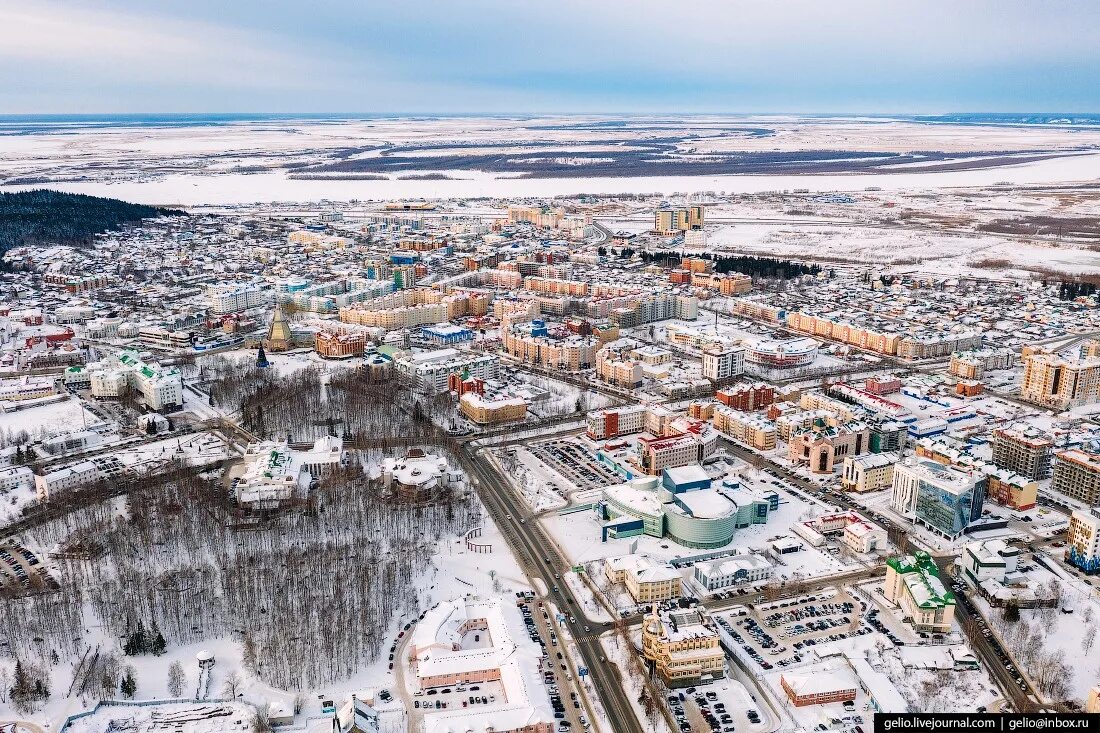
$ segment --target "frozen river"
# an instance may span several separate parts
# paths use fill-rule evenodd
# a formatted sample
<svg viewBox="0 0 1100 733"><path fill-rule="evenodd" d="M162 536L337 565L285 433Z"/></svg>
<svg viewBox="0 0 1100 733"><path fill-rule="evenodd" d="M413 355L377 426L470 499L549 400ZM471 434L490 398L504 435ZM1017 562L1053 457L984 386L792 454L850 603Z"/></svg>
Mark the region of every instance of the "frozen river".
<svg viewBox="0 0 1100 733"><path fill-rule="evenodd" d="M1001 182L1023 185L1100 181L1100 154L1090 153L987 169L961 170L921 173L875 173L816 175L751 175L608 178L557 178L519 179L467 171L452 171L453 180L298 180L288 178L283 171L260 174L215 173L181 174L115 183L100 181L48 184L50 188L79 193L110 196L138 203L189 206L206 204L223 205L283 201L427 199L490 197L548 197L578 194L669 193L703 191L749 193L808 188L811 192L860 191L872 186L887 190L906 190L988 186ZM0 186L0 192L41 186Z"/></svg>

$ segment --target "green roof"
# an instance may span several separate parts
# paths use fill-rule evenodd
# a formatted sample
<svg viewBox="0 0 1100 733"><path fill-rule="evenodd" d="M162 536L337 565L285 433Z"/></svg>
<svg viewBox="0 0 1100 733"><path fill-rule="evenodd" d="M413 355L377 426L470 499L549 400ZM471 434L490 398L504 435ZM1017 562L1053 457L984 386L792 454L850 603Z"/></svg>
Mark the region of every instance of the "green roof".
<svg viewBox="0 0 1100 733"><path fill-rule="evenodd" d="M931 556L927 552L919 551L912 555L891 557L886 561L888 566L901 575L905 576L904 581L917 604L922 608L936 608L955 604L955 598L940 579L939 570Z"/></svg>

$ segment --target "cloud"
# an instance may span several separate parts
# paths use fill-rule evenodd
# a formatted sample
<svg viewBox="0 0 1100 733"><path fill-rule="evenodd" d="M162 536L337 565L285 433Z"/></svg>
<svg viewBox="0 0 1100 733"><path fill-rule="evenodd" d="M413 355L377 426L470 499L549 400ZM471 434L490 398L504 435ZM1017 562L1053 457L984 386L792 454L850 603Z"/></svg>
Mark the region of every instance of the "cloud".
<svg viewBox="0 0 1100 733"><path fill-rule="evenodd" d="M118 87L148 84L180 84L219 88L247 86L292 90L325 83L332 73L320 74L308 56L290 44L252 32L210 22L38 0L23 0L0 6L0 64L19 64L27 76L56 71L68 73L67 86L74 86L83 81L99 86L105 83Z"/></svg>
<svg viewBox="0 0 1100 733"><path fill-rule="evenodd" d="M425 0L402 2L387 0L182 0L153 3L125 0L0 0L0 111L322 111L383 112L722 111L875 111L1024 110L1095 111L1100 105L1100 3L1093 0L971 0L830 0L701 0L671 5L665 0Z"/></svg>

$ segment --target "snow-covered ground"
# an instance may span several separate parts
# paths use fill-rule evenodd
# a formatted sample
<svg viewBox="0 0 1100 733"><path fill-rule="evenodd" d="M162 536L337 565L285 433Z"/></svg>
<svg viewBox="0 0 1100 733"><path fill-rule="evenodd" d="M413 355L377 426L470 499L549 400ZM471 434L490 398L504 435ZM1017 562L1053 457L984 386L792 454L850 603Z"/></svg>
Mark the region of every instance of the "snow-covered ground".
<svg viewBox="0 0 1100 733"><path fill-rule="evenodd" d="M100 419L86 409L78 398L72 397L65 400L9 412L0 412L0 432L9 438L25 430L32 438L52 435L67 431L83 429L84 425L92 426L102 423Z"/></svg>

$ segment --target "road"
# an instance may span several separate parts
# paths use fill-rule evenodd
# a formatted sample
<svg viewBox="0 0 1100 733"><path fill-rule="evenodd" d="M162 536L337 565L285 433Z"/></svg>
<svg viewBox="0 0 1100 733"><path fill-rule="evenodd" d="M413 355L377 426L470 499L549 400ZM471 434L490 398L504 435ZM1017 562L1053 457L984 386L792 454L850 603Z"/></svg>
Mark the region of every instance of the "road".
<svg viewBox="0 0 1100 733"><path fill-rule="evenodd" d="M508 482L487 459L483 458L481 452L466 443L459 452L459 457L487 511L508 542L521 568L532 581L538 580L550 591L549 598L564 612L578 617L583 624L582 606L560 576L569 570L570 566L536 520L527 521L530 511ZM598 638L600 634L612 628L611 624L590 624L582 633L577 626L571 627L576 645L616 733L644 733L626 694L617 666L608 663Z"/></svg>
<svg viewBox="0 0 1100 733"><path fill-rule="evenodd" d="M959 601L956 605L957 620L970 645L976 652L1004 698L1010 701L1014 709L1019 712L1031 711L1037 707L1035 700L1029 696L1028 692L1020 689L1015 680L1015 676L1005 668L1006 660L1010 659L994 636L986 637L981 632L982 627L965 591L956 592ZM757 467L766 468L781 476L784 480L809 493L817 492L822 488L792 472L787 468L738 444L722 439L728 451ZM842 492L828 495L827 500L846 509L863 512L864 508L851 502ZM945 581L953 576L950 571L954 556L937 556L935 560ZM889 529L900 530L903 544L908 544L903 529L887 521L882 523ZM728 606L750 601L750 596L729 599ZM908 551L909 547L903 545L902 551ZM876 572L883 572L881 568L876 568Z"/></svg>

